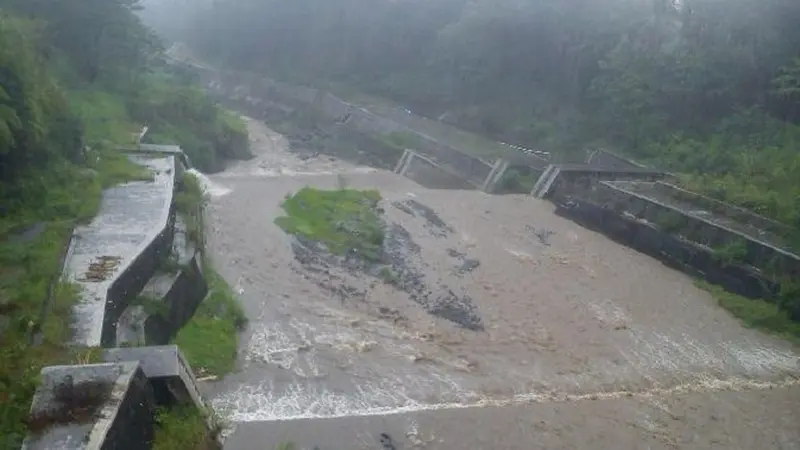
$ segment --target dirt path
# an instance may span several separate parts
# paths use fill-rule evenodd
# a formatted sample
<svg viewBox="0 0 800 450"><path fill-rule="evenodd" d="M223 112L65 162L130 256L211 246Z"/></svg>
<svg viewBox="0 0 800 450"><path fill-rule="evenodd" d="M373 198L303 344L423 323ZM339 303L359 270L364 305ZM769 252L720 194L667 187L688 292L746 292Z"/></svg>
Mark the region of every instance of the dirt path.
<svg viewBox="0 0 800 450"><path fill-rule="evenodd" d="M785 443L798 443L798 402L771 409L770 387L785 393L778 399L798 398L793 378L799 372L797 354L787 344L742 327L684 275L553 214L550 204L525 196L490 196L476 191L428 190L394 174L350 165L324 156L304 160L288 152L286 141L257 122L248 121L257 157L212 178L216 194L209 211L211 253L224 276L239 290L252 323L243 337L240 371L211 387L214 405L226 411L240 424L229 441L229 448L270 448L283 439L301 439L307 418L341 418L319 425L320 434L302 444L323 449L382 448L379 441L352 441L354 433L378 439L384 422L398 442L413 443L403 427L413 420L437 439L421 446L432 448L594 448L593 441L611 448L709 448L719 432L745 437L741 424L751 403L761 435L775 434L774 440L756 445L723 445L719 448L795 448ZM333 188L344 182L351 187L380 189L399 264L414 282L397 289L379 278L351 272L297 252L297 244L272 223L285 196L307 185ZM532 433L547 442L563 442L558 445L530 445ZM291 425L269 426L261 422L291 419ZM679 418L663 426L657 421L675 414ZM342 432L334 432L331 423L342 424Z"/></svg>

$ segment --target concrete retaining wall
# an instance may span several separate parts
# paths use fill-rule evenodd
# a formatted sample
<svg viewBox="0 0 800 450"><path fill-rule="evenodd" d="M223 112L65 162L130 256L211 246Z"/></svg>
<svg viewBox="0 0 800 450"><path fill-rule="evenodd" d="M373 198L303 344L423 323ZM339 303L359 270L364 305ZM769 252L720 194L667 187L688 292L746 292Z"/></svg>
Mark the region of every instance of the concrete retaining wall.
<svg viewBox="0 0 800 450"><path fill-rule="evenodd" d="M161 300L165 305L165 314L152 315L146 319L144 326L145 339L148 345L165 345L170 343L179 330L189 322L199 305L208 293L208 286L202 270L201 260L202 256L198 251L182 268L174 280L169 290Z"/></svg>
<svg viewBox="0 0 800 450"><path fill-rule="evenodd" d="M663 179L669 175L664 172L653 170L635 168L631 169L612 169L596 168L581 164L553 165L558 167L558 174L553 183L541 197L551 197L557 201L561 198L585 192L590 190L599 183L603 181L620 180L633 180L654 181Z"/></svg>
<svg viewBox="0 0 800 450"><path fill-rule="evenodd" d="M693 192L689 191L668 183L662 182L657 182L654 187L663 195L671 197L691 204L715 214L730 218L735 221L744 223L748 223L755 227L773 234L784 235L791 232L791 228L785 225L745 209Z"/></svg>
<svg viewBox="0 0 800 450"><path fill-rule="evenodd" d="M773 279L785 276L800 277L800 259L786 250L780 248L749 235L715 222L714 216L706 216L704 211L682 209L642 196L610 183L603 183L590 195L600 206L617 211L624 211L640 219L653 223L662 228L667 227L669 232L681 235L687 240L712 249L718 249L744 241L747 253L736 259L738 263L748 265L762 273L765 278Z"/></svg>
<svg viewBox="0 0 800 450"><path fill-rule="evenodd" d="M79 285L82 290L81 299L74 308L75 344L87 346L110 346L115 344L116 322L131 300L136 297L169 251L173 237L174 213L173 198L177 165L175 155L164 155L152 158L137 154L130 157L135 161L150 168L153 172L153 180L127 183L104 191L100 211L90 224L76 228L72 245L65 263L65 275L68 280Z"/></svg>
<svg viewBox="0 0 800 450"><path fill-rule="evenodd" d="M572 217L589 227L599 230L624 243L695 276L701 277L730 291L751 298L774 298L780 289L780 281L785 275L796 279L800 274L800 259L787 251L743 233L714 222L712 218L703 217L701 212L674 207L620 188L612 182L601 182L583 190L573 188L554 197L562 214ZM744 242L746 253L733 260L726 261L719 256L719 250L739 242Z"/></svg>
<svg viewBox="0 0 800 450"><path fill-rule="evenodd" d="M425 187L432 189L474 189L477 187L468 181L462 176L428 158L413 151L407 150L395 169L396 173L403 175Z"/></svg>
<svg viewBox="0 0 800 450"><path fill-rule="evenodd" d="M77 449L112 450L148 450L152 448L156 429L156 414L159 408L192 407L204 413L209 409L200 394L193 371L178 348L174 345L160 347L114 348L105 350L103 357L107 363L48 367L41 370L41 381L32 400L29 434L23 445L23 450ZM207 432L207 449L221 449L221 444L216 439L217 425L209 416Z"/></svg>
<svg viewBox="0 0 800 450"><path fill-rule="evenodd" d="M168 257L174 236L175 211L173 205L170 210L169 220L165 226L135 258L125 270L121 272L108 290L106 311L104 319L101 346L106 347L116 346L116 325L122 313L141 292L144 287L164 260Z"/></svg>
<svg viewBox="0 0 800 450"><path fill-rule="evenodd" d="M73 449L124 450L149 450L154 436L156 406L152 389L138 363L127 361L116 363L70 366L56 366L44 368L41 374L42 382L37 388L31 407L31 431L22 448L26 450Z"/></svg>
<svg viewBox="0 0 800 450"><path fill-rule="evenodd" d="M723 264L715 258L711 249L682 238L659 230L655 225L628 215L622 214L585 200L576 199L566 204L557 203L556 213L572 220L588 228L603 233L616 241L662 261L667 265L690 275L721 286L727 290L751 298L772 298L779 290L778 284L759 275L757 271L742 266Z"/></svg>
<svg viewBox="0 0 800 450"><path fill-rule="evenodd" d="M596 167L612 169L645 168L646 166L623 156L605 149L603 149L590 151L586 160L587 164Z"/></svg>

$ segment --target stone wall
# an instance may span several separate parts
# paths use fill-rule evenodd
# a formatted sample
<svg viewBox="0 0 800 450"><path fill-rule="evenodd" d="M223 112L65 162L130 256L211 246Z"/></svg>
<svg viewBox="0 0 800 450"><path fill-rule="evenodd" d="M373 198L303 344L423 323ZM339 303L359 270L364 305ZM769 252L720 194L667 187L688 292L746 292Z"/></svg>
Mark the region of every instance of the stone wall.
<svg viewBox="0 0 800 450"><path fill-rule="evenodd" d="M116 348L104 350L104 361L118 363L128 361L137 361L154 390L155 402L158 407L170 407L176 405L193 406L201 410L206 410L207 406L201 396L194 373L184 356L177 346L173 345L130 348Z"/></svg>

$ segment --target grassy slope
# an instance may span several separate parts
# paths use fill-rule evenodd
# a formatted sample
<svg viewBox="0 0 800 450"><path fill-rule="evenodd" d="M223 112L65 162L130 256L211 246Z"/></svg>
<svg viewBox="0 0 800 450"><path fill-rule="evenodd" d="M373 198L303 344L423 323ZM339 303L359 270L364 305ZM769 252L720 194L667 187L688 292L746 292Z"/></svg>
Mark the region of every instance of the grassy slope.
<svg viewBox="0 0 800 450"><path fill-rule="evenodd" d="M282 206L288 215L276 219L275 223L288 233L325 244L332 253L341 255L351 251L358 253L365 261L376 262L380 259L380 251L384 237L382 221L375 209L381 198L379 193L373 190L363 191L348 189L328 191L306 187L287 199Z"/></svg>
<svg viewBox="0 0 800 450"><path fill-rule="evenodd" d="M56 283L61 273L61 260L74 225L91 219L99 206L102 189L119 182L137 179L147 176L140 168L119 155L100 152L92 166L98 172L94 176L68 163L55 164L40 179L47 195L37 208L19 208L12 216L0 218L0 310L10 319L0 349L0 447L17 447L26 432L25 421L41 367L48 365L78 362L86 358L83 351L64 347L71 338L70 320L72 309L80 294L76 287L62 283ZM34 223L44 223L44 231L28 242L17 242L10 236ZM46 320L40 324L40 314L52 283L55 287ZM42 344L34 347L29 346L31 333L41 330Z"/></svg>

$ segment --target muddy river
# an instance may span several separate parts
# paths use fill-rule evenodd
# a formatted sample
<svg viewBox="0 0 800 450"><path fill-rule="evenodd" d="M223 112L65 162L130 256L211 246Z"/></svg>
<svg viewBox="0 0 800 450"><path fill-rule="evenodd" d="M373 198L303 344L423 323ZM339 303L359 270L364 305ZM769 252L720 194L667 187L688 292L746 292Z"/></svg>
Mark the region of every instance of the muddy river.
<svg viewBox="0 0 800 450"><path fill-rule="evenodd" d="M248 120L255 157L206 180L212 197L209 209L209 246L214 263L239 293L251 323L242 337L239 371L207 387L212 403L233 421L225 448L266 450L291 440L300 448L327 450L412 448L461 449L628 449L674 448L775 449L800 448L800 387L795 387L799 356L788 344L741 326L685 275L554 214L550 203L525 196L491 196L477 191L428 189L393 173L349 164L325 155L297 156L285 139L255 120ZM295 241L274 224L286 196L306 186L327 187L379 188L387 227L387 249L400 283L335 263L311 246Z"/></svg>

